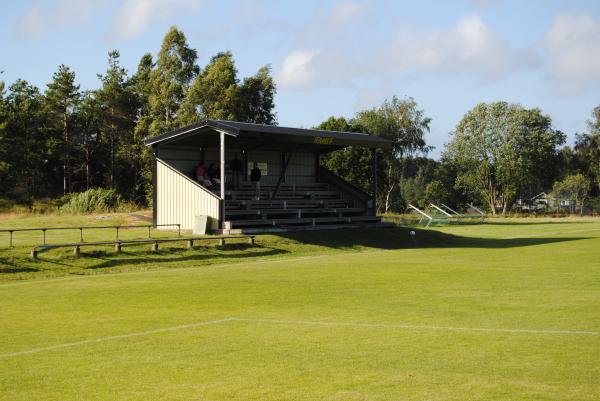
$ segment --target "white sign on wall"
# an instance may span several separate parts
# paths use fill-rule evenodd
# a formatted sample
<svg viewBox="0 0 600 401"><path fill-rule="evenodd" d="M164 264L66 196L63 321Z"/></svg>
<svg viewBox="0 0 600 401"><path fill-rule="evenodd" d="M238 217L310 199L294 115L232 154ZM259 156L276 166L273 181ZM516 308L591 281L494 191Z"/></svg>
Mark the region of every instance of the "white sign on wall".
<svg viewBox="0 0 600 401"><path fill-rule="evenodd" d="M267 163L257 162L257 166L260 170L261 172L261 176L265 176L268 175L268 165ZM252 170L254 167L254 162L248 162L248 175L250 175Z"/></svg>

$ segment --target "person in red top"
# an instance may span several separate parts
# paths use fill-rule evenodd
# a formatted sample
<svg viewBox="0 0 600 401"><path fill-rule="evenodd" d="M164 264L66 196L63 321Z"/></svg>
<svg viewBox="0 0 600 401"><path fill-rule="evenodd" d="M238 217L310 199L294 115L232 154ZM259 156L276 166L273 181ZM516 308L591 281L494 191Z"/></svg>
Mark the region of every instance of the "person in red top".
<svg viewBox="0 0 600 401"><path fill-rule="evenodd" d="M195 171L196 178L198 183L203 184L205 180L204 181L205 172L204 163L202 162L200 162L198 166L196 168L196 173Z"/></svg>

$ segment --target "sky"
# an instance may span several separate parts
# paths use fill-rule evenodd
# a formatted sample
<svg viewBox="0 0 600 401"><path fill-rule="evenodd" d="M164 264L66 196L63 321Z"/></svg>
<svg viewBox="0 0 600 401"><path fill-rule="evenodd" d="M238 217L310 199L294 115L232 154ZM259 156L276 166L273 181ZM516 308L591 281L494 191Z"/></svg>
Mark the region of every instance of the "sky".
<svg viewBox="0 0 600 401"><path fill-rule="evenodd" d="M412 97L432 120L426 143L436 148L429 155L437 158L450 138L449 134L464 114L480 102L505 101L519 103L528 108L537 107L552 117L554 127L566 133L571 144L576 133L585 132L592 109L600 104L600 1L519 0L393 1L333 0L326 1L192 0L55 0L3 1L0 17L0 79L9 85L20 77L44 90L61 63L74 69L82 89L96 89L99 85L97 74L106 71L108 51L119 50L123 66L132 74L144 52L156 54L169 27L175 25L186 34L189 45L198 51L198 63L202 68L217 52L232 51L241 78L254 74L263 65L270 64L277 85L276 112L280 126L312 127L331 116L351 117L358 111L376 107L393 96L404 98Z"/></svg>

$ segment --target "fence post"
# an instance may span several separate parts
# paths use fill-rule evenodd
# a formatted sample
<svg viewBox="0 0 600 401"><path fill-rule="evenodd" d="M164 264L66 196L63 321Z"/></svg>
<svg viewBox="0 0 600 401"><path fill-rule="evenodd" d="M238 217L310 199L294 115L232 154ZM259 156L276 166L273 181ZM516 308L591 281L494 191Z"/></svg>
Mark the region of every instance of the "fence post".
<svg viewBox="0 0 600 401"><path fill-rule="evenodd" d="M9 232L9 247L12 247L13 245L13 232L11 229Z"/></svg>
<svg viewBox="0 0 600 401"><path fill-rule="evenodd" d="M38 252L36 248L37 247L33 247L30 254L31 258L35 260L36 258L37 260L37 256Z"/></svg>
<svg viewBox="0 0 600 401"><path fill-rule="evenodd" d="M42 229L43 235L43 243L45 246L46 242L46 229Z"/></svg>
<svg viewBox="0 0 600 401"><path fill-rule="evenodd" d="M154 252L158 251L159 245L158 246L158 241L155 241L152 246L152 251Z"/></svg>
<svg viewBox="0 0 600 401"><path fill-rule="evenodd" d="M187 243L187 247L189 248L193 248L194 242L193 240L188 240Z"/></svg>
<svg viewBox="0 0 600 401"><path fill-rule="evenodd" d="M177 224L178 228L178 235L180 238L181 234L181 224Z"/></svg>
<svg viewBox="0 0 600 401"><path fill-rule="evenodd" d="M151 238L151 227L152 226L148 225L148 238Z"/></svg>
<svg viewBox="0 0 600 401"><path fill-rule="evenodd" d="M224 238L220 238L219 241L219 246L221 247L225 246L225 240Z"/></svg>
<svg viewBox="0 0 600 401"><path fill-rule="evenodd" d="M115 251L117 252L121 252L121 244L122 243L118 242L116 243L115 244Z"/></svg>
<svg viewBox="0 0 600 401"><path fill-rule="evenodd" d="M80 254L80 248L79 246L75 246L73 249L73 253L76 257L77 256Z"/></svg>
<svg viewBox="0 0 600 401"><path fill-rule="evenodd" d="M83 242L83 227L78 228L80 229L80 242Z"/></svg>
<svg viewBox="0 0 600 401"><path fill-rule="evenodd" d="M119 238L119 226L115 226L116 230L116 239L118 242Z"/></svg>

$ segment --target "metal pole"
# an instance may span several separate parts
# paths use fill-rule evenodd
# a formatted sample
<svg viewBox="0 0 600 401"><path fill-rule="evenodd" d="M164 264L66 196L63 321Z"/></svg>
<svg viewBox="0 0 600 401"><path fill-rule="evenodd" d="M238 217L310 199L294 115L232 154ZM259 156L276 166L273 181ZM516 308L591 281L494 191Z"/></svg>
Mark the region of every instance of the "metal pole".
<svg viewBox="0 0 600 401"><path fill-rule="evenodd" d="M46 230L44 229L42 229L43 235L43 243L45 246L46 242Z"/></svg>
<svg viewBox="0 0 600 401"><path fill-rule="evenodd" d="M225 200L225 143L225 133L220 131L220 193L221 199Z"/></svg>
<svg viewBox="0 0 600 401"><path fill-rule="evenodd" d="M373 197L372 201L373 205L373 215L377 215L377 199L378 185L377 162L377 151L376 147L371 149L372 155L372 162L373 184Z"/></svg>
<svg viewBox="0 0 600 401"><path fill-rule="evenodd" d="M408 205L408 206L419 213L431 220L433 220L433 218L429 215L419 209L411 204Z"/></svg>
<svg viewBox="0 0 600 401"><path fill-rule="evenodd" d="M177 224L178 228L178 235L180 238L181 234L181 224Z"/></svg>
<svg viewBox="0 0 600 401"><path fill-rule="evenodd" d="M430 206L434 207L436 209L444 214L449 217L452 218L453 216L448 213L437 206L435 204L431 203L430 202Z"/></svg>
<svg viewBox="0 0 600 401"><path fill-rule="evenodd" d="M444 204L442 204L440 205L456 215L458 215L460 214L448 206Z"/></svg>

